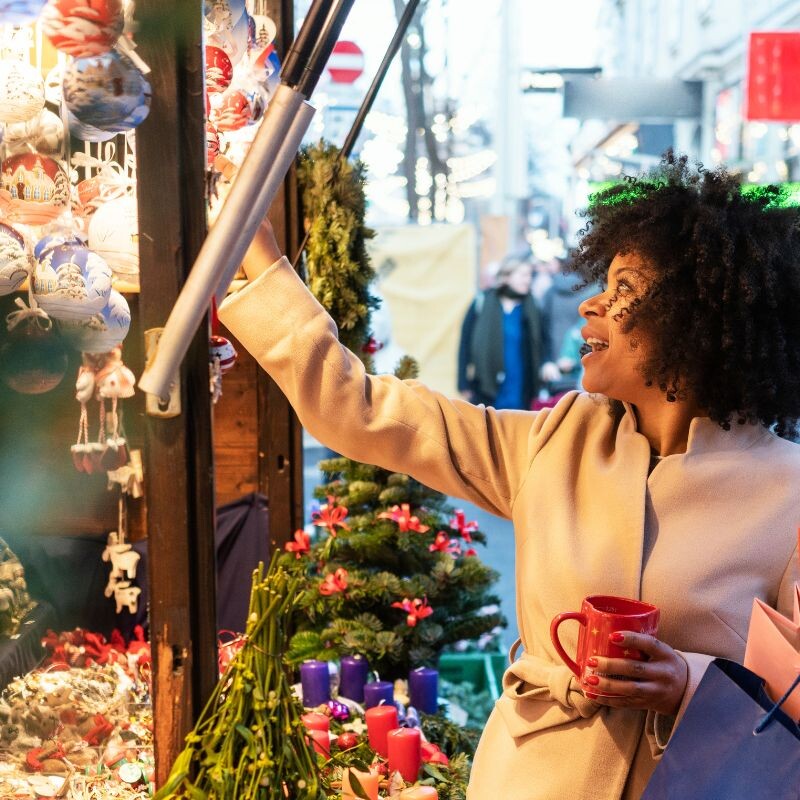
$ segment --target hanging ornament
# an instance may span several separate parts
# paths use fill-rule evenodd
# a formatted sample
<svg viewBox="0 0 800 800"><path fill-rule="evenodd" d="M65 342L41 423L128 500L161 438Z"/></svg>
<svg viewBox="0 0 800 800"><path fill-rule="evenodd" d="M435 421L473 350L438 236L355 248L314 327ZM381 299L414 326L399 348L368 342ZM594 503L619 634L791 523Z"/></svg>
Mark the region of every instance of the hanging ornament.
<svg viewBox="0 0 800 800"><path fill-rule="evenodd" d="M220 151L220 140L219 135L214 125L210 121L206 125L207 160L209 167L213 166L214 162Z"/></svg>
<svg viewBox="0 0 800 800"><path fill-rule="evenodd" d="M212 361L218 361L220 371L223 375L232 369L236 362L238 355L232 343L227 338L220 335L212 335L210 338L210 356Z"/></svg>
<svg viewBox="0 0 800 800"><path fill-rule="evenodd" d="M112 272L105 261L85 246L72 243L66 243L47 250L34 267L33 280L33 289L37 302L51 317L61 320L86 320L98 313L107 305L111 289Z"/></svg>
<svg viewBox="0 0 800 800"><path fill-rule="evenodd" d="M206 86L208 92L212 93L224 91L230 84L233 76L233 65L228 55L222 48L212 45L205 46L205 64Z"/></svg>
<svg viewBox="0 0 800 800"><path fill-rule="evenodd" d="M217 108L212 111L212 121L219 131L231 131L238 130L259 120L264 113L267 99L263 90L254 80L242 81L232 85L223 93L221 102Z"/></svg>
<svg viewBox="0 0 800 800"><path fill-rule="evenodd" d="M41 260L51 250L60 245L69 244L81 247L86 247L86 242L81 235L74 231L70 230L63 230L50 233L39 240L33 249L33 256L36 261Z"/></svg>
<svg viewBox="0 0 800 800"><path fill-rule="evenodd" d="M65 340L72 348L81 352L95 354L108 353L123 342L130 328L131 316L129 305L123 295L112 289L106 306L99 312L86 320L59 321L59 328Z"/></svg>
<svg viewBox="0 0 800 800"><path fill-rule="evenodd" d="M45 75L44 84L45 98L47 103L52 105L59 106L63 98L63 90L62 92L65 63L58 63Z"/></svg>
<svg viewBox="0 0 800 800"><path fill-rule="evenodd" d="M268 47L274 43L277 35L277 27L275 23L269 16L263 15L253 15L252 18L255 31L254 39L251 43L251 50L259 54Z"/></svg>
<svg viewBox="0 0 800 800"><path fill-rule="evenodd" d="M205 23L213 29L218 30L231 30L246 12L246 7L245 0L204 0L204 7Z"/></svg>
<svg viewBox="0 0 800 800"><path fill-rule="evenodd" d="M69 182L65 171L56 160L40 153L21 153L8 157L2 164L2 189L0 189L0 210L9 221L35 225L41 225L54 220L68 207L70 198Z"/></svg>
<svg viewBox="0 0 800 800"><path fill-rule="evenodd" d="M270 44L259 53L253 61L253 68L256 78L266 90L270 97L274 94L280 84L280 76L281 65L277 53L273 44Z"/></svg>
<svg viewBox="0 0 800 800"><path fill-rule="evenodd" d="M125 130L130 117L136 114L141 115L141 109L149 107L151 89L143 74L125 57L115 52L110 52L101 55L76 59L67 68L64 75L63 92L66 107L82 124L105 130Z"/></svg>
<svg viewBox="0 0 800 800"><path fill-rule="evenodd" d="M6 316L8 333L0 346L0 380L12 390L21 394L42 394L55 388L64 377L68 364L67 352L64 344L52 326L52 322L44 311L31 299L29 308L21 298L15 298L18 310Z"/></svg>
<svg viewBox="0 0 800 800"><path fill-rule="evenodd" d="M206 28L207 40L210 45L220 47L225 51L233 65L237 64L248 51L249 33L248 15L243 14L233 26Z"/></svg>
<svg viewBox="0 0 800 800"><path fill-rule="evenodd" d="M7 123L25 122L35 117L42 111L45 101L44 83L41 74L31 64L17 60L10 59L0 61L0 122Z"/></svg>
<svg viewBox="0 0 800 800"><path fill-rule="evenodd" d="M90 142L99 143L108 141L114 138L117 133L113 130L102 130L93 126L82 123L71 112L67 111L67 123L71 136L86 142Z"/></svg>
<svg viewBox="0 0 800 800"><path fill-rule="evenodd" d="M11 155L22 152L30 152L34 151L60 160L64 154L64 126L59 116L49 110L45 109L36 117L28 121L9 124L5 126L4 142L7 154Z"/></svg>
<svg viewBox="0 0 800 800"><path fill-rule="evenodd" d="M106 53L112 48L122 32L124 25L124 12L121 0L49 0L42 13L42 29L54 47L76 58Z"/></svg>
<svg viewBox="0 0 800 800"><path fill-rule="evenodd" d="M22 25L35 22L44 7L46 0L0 0L0 24L5 24Z"/></svg>
<svg viewBox="0 0 800 800"><path fill-rule="evenodd" d="M0 295L10 294L20 286L28 275L30 264L23 237L19 232L12 227L0 222Z"/></svg>
<svg viewBox="0 0 800 800"><path fill-rule="evenodd" d="M89 248L106 261L115 276L128 280L138 281L139 269L138 234L138 212L136 198L129 195L110 200L100 205L91 218L89 226Z"/></svg>

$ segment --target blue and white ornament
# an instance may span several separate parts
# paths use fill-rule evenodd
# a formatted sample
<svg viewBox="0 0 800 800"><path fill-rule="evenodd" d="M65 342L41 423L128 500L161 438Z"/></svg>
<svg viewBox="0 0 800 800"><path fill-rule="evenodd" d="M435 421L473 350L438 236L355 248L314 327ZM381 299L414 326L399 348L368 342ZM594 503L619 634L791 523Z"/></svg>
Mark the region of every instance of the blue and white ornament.
<svg viewBox="0 0 800 800"><path fill-rule="evenodd" d="M42 238L34 245L33 254L35 261L41 261L48 252L58 246L67 244L80 247L86 247L86 242L79 233L69 230L51 232Z"/></svg>
<svg viewBox="0 0 800 800"><path fill-rule="evenodd" d="M0 222L0 295L6 295L11 293L19 287L28 275L29 261L22 235L12 227Z"/></svg>
<svg viewBox="0 0 800 800"><path fill-rule="evenodd" d="M108 302L111 289L112 271L103 259L84 246L73 243L66 243L44 251L42 258L35 264L33 278L33 292L39 305L52 317L59 320L86 320L101 311Z"/></svg>
<svg viewBox="0 0 800 800"><path fill-rule="evenodd" d="M141 115L140 108L149 106L150 87L140 70L130 60L115 51L100 55L76 59L67 68L64 75L63 94L66 107L82 124L106 130L116 127L119 131L121 125L128 125L129 118L136 114Z"/></svg>
<svg viewBox="0 0 800 800"><path fill-rule="evenodd" d="M59 329L71 347L81 352L96 354L109 352L122 343L130 329L131 315L129 306L123 295L115 290L111 290L107 304L101 311L86 320L74 321L59 321Z"/></svg>

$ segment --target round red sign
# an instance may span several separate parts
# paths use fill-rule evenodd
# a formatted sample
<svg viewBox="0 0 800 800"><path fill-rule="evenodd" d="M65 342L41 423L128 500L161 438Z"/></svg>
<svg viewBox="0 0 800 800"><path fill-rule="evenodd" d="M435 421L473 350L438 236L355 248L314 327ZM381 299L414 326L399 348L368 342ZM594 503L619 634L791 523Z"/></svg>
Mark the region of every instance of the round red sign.
<svg viewBox="0 0 800 800"><path fill-rule="evenodd" d="M328 62L327 68L332 80L337 83L352 83L360 77L364 69L364 53L355 42L343 40L336 43Z"/></svg>

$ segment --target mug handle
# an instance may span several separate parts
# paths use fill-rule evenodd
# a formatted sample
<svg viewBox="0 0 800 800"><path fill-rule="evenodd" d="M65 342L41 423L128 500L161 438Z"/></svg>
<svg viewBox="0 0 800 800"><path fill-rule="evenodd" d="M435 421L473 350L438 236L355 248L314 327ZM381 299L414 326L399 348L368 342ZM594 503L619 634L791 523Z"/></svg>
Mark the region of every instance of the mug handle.
<svg viewBox="0 0 800 800"><path fill-rule="evenodd" d="M581 625L586 626L587 622L586 615L579 612L567 612L556 615L551 622L550 633L552 642L558 654L573 673L580 678L581 674L581 670L577 663L566 653L558 637L558 629L561 623L568 620L577 620Z"/></svg>

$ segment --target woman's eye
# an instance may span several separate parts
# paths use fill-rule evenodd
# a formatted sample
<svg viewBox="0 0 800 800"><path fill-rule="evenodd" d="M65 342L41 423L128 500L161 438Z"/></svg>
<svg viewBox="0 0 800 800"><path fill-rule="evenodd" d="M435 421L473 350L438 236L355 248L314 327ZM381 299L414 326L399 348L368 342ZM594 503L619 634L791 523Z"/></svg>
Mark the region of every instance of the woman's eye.
<svg viewBox="0 0 800 800"><path fill-rule="evenodd" d="M618 281L616 288L618 293L623 294L627 293L632 291L632 287L627 282L623 281Z"/></svg>

